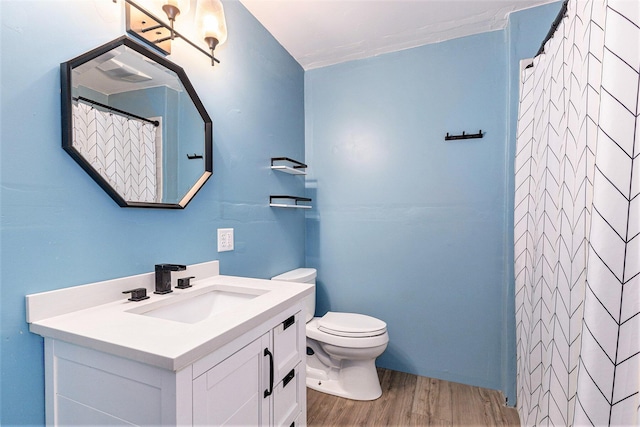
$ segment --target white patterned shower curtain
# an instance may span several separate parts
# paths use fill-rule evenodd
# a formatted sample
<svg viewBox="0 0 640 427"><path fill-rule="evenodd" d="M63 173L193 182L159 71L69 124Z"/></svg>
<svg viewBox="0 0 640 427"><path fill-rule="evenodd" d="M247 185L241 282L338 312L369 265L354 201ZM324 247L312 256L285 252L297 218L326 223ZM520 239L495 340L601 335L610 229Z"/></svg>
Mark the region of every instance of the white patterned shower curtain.
<svg viewBox="0 0 640 427"><path fill-rule="evenodd" d="M161 202L161 187L157 184L156 127L152 124L108 112L103 112L83 103L78 102L73 105L73 145L101 176L128 202Z"/></svg>
<svg viewBox="0 0 640 427"><path fill-rule="evenodd" d="M515 208L514 221L516 293L517 375L517 405L522 425L639 425L640 355L640 0L569 0L567 13L553 37L545 45L545 53L535 58L532 66L521 73L519 116L515 168Z"/></svg>

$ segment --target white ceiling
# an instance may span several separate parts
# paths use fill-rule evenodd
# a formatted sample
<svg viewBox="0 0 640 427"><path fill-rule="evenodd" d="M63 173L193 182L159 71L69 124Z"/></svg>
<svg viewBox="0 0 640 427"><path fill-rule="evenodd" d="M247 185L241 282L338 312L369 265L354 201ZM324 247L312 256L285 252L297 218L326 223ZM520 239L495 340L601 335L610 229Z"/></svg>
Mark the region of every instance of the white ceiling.
<svg viewBox="0 0 640 427"><path fill-rule="evenodd" d="M509 13L558 0L240 0L244 5L297 61L305 69L311 69L460 37L505 28Z"/></svg>

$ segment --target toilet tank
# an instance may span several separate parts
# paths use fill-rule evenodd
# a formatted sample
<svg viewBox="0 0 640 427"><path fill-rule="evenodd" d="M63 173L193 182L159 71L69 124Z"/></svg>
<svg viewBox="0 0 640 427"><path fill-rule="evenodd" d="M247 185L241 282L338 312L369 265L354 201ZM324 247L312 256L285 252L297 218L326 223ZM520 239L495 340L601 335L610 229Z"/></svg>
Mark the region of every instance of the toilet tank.
<svg viewBox="0 0 640 427"><path fill-rule="evenodd" d="M280 274L274 277L270 280L275 280L292 282L312 284L314 289L310 296L305 297L305 301L307 310L306 318L306 322L309 322L313 317L315 313L316 296L315 287L317 272L315 268L300 268Z"/></svg>

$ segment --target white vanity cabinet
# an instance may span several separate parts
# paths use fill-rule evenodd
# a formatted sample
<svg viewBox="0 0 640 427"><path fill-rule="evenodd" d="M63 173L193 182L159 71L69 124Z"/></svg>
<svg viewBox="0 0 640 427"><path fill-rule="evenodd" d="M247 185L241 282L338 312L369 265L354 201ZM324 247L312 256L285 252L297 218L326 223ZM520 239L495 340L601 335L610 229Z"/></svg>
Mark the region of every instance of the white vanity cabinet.
<svg viewBox="0 0 640 427"><path fill-rule="evenodd" d="M297 426L306 425L305 351L304 304L299 302L209 354L178 371L173 371L51 338L45 338L46 399L48 425L190 425Z"/></svg>
<svg viewBox="0 0 640 427"><path fill-rule="evenodd" d="M212 361L205 358L194 364L193 372L196 377L193 381L193 425L294 426L305 424L302 412L306 412L304 380L305 374L302 356L304 349L304 324L299 321L305 317L299 312L288 317L271 330L222 361L212 366Z"/></svg>

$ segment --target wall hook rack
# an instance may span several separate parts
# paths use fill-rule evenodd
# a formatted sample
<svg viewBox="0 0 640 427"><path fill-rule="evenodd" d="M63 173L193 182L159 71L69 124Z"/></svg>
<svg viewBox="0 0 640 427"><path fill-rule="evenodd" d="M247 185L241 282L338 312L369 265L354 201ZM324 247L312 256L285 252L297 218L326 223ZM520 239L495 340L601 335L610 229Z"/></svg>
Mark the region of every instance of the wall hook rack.
<svg viewBox="0 0 640 427"><path fill-rule="evenodd" d="M202 159L203 157L203 155L199 155L194 153L193 155L187 154L187 158L191 160L194 159Z"/></svg>
<svg viewBox="0 0 640 427"><path fill-rule="evenodd" d="M446 141L453 140L471 139L478 138L483 138L483 134L481 129L479 132L475 134L467 134L463 131L461 135L451 135L447 132L445 139Z"/></svg>

